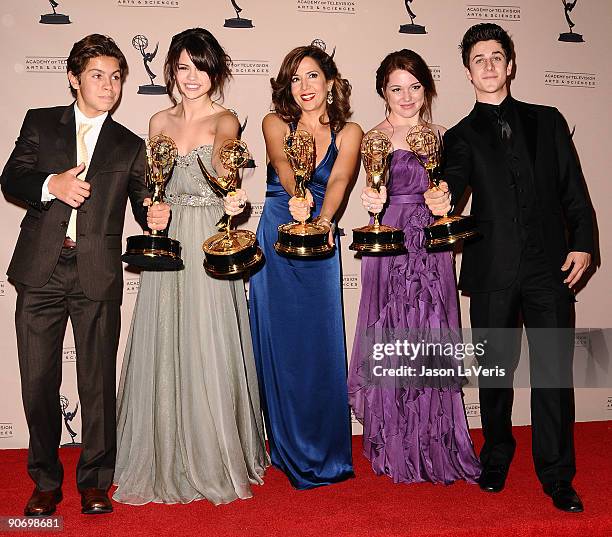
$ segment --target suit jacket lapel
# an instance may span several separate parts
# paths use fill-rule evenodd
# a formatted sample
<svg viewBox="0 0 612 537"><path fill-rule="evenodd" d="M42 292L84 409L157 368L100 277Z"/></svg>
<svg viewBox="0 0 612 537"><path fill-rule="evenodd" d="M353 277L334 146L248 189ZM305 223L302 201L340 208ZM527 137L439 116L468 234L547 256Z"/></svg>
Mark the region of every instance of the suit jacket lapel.
<svg viewBox="0 0 612 537"><path fill-rule="evenodd" d="M110 158L117 144L117 141L114 122L109 114L103 124L97 141L93 155L92 155L87 173L87 180L90 181L96 174L100 170L104 169L105 165Z"/></svg>
<svg viewBox="0 0 612 537"><path fill-rule="evenodd" d="M536 168L537 147L538 127L538 123L536 114L534 109L525 103L515 100L517 113L522 127L527 147L532 160L534 171Z"/></svg>
<svg viewBox="0 0 612 537"><path fill-rule="evenodd" d="M63 171L76 166L76 129L75 122L74 105L69 105L65 110L57 127L57 136L55 144L59 159L64 161L57 167Z"/></svg>
<svg viewBox="0 0 612 537"><path fill-rule="evenodd" d="M505 161L505 149L499 136L496 131L495 126L486 115L475 106L470 115L471 121L471 126L480 141L482 151L477 151L481 158L493 162L498 166Z"/></svg>

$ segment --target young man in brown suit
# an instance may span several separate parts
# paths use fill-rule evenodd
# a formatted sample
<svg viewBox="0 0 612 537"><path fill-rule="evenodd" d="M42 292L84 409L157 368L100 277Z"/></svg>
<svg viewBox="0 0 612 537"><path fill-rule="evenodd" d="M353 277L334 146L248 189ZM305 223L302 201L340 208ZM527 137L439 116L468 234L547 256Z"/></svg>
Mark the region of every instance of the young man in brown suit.
<svg viewBox="0 0 612 537"><path fill-rule="evenodd" d="M62 369L62 346L67 320L71 320L77 354L77 374L82 422L82 452L77 468L77 482L82 501L82 512L88 514L109 513L113 507L106 493L112 483L116 452L115 391L116 356L120 329L120 308L123 287L121 258L122 236L126 204L129 197L135 218L143 228L164 230L171 212L166 204L151 206L144 179L145 149L141 139L111 118L109 113L117 105L128 68L125 57L111 38L94 33L74 44L67 62L68 77L75 102L68 106L28 110L18 140L1 176L2 191L8 196L26 202L28 206L7 275L17 288L16 327L23 402L30 435L28 471L36 487L25 508L25 516L51 515L62 498L63 469L57 453L62 430L59 394Z"/></svg>

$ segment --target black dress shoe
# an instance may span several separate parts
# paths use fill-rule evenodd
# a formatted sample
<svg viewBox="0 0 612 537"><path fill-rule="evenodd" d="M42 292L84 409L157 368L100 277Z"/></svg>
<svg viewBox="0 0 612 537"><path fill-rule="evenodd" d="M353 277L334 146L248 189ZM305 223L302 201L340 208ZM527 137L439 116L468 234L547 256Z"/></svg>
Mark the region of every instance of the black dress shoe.
<svg viewBox="0 0 612 537"><path fill-rule="evenodd" d="M553 504L556 508L566 512L579 513L584 511L583 505L579 497L569 481L554 481L556 482L547 483L543 485L544 492L553 499Z"/></svg>
<svg viewBox="0 0 612 537"><path fill-rule="evenodd" d="M85 514L105 514L113 512L113 507L106 490L102 489L89 488L80 490L81 497L82 513Z"/></svg>
<svg viewBox="0 0 612 537"><path fill-rule="evenodd" d="M24 510L24 516L48 516L53 514L56 510L56 505L62 501L62 493L60 488L49 491L41 491L37 488L35 488Z"/></svg>
<svg viewBox="0 0 612 537"><path fill-rule="evenodd" d="M506 466L490 466L483 469L478 482L481 489L486 492L497 493L502 491L505 485L508 469Z"/></svg>

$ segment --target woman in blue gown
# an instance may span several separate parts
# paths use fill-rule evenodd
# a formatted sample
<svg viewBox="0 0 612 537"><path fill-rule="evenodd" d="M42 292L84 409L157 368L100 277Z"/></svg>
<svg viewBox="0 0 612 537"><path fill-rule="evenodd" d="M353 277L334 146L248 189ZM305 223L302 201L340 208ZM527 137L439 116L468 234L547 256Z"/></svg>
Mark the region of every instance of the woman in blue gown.
<svg viewBox="0 0 612 537"><path fill-rule="evenodd" d="M266 257L266 264L250 280L250 315L254 350L272 463L286 474L294 488L305 489L338 482L353 476L349 411L346 384L346 355L342 307L339 244L333 221L357 169L362 131L358 125L348 122L350 86L347 80L341 78L332 58L316 46L294 48L284 59L277 78L272 80L274 112L264 117L263 128L269 162L268 167L266 201L256 235ZM303 221L310 217L330 229L330 240L336 244L334 255L323 259L295 259L282 257L274 251L278 225L294 220ZM283 150L283 137L293 129L307 130L314 136L316 167L308 183L305 199L295 197L295 176Z"/></svg>

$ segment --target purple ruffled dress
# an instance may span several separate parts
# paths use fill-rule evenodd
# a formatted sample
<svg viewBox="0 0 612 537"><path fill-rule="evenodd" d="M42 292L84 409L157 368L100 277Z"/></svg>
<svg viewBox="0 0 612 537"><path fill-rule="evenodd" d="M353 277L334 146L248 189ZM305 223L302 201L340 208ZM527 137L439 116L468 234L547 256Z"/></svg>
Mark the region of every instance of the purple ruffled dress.
<svg viewBox="0 0 612 537"><path fill-rule="evenodd" d="M382 223L404 229L406 254L382 257L366 256L362 257L362 292L348 382L350 403L357 418L363 425L363 452L377 475L387 474L396 482L410 483L427 481L448 484L460 479L475 483L480 473L480 466L468 430L460 379L429 384L424 380L392 378L373 383L372 366L384 364L372 359L372 342L386 342L392 335L410 333L412 340L428 341L443 337L460 340L457 295L452 257L450 252L428 253L424 248L424 227L434 220L424 202L423 194L428 185L427 175L411 151L395 150L392 156L388 189L389 202L382 219ZM427 363L422 358L408 364L419 368Z"/></svg>

